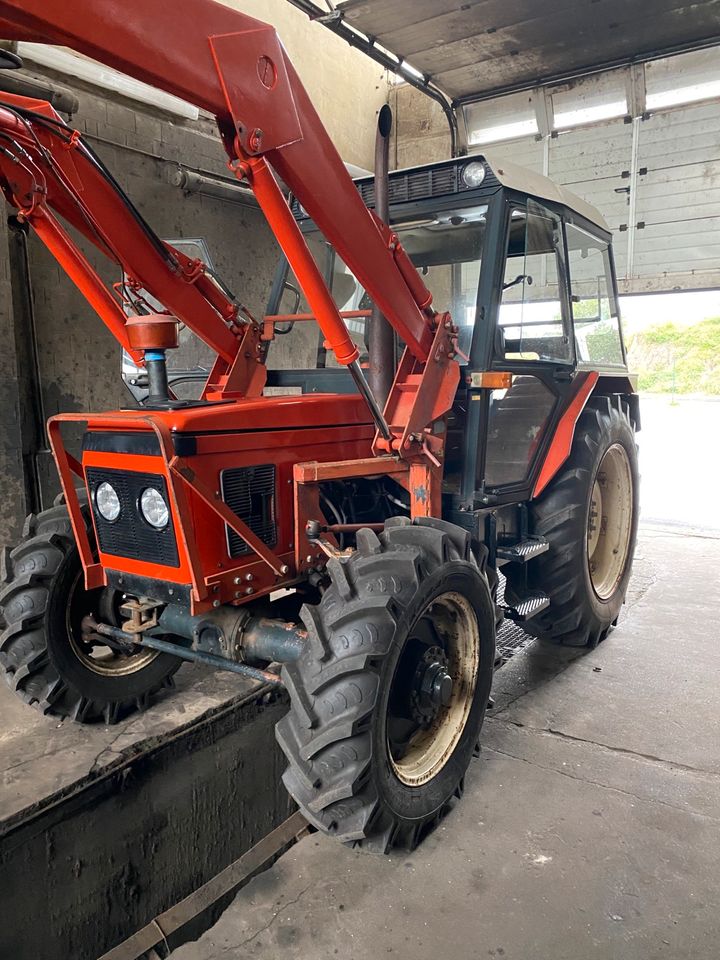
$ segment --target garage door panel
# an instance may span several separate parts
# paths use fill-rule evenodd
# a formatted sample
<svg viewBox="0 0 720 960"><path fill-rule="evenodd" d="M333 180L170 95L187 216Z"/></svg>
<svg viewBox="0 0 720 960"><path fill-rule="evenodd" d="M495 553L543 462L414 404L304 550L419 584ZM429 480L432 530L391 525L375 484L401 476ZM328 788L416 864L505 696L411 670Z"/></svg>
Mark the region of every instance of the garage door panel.
<svg viewBox="0 0 720 960"><path fill-rule="evenodd" d="M685 196L704 191L720 191L720 165L708 161L701 164L684 165L660 171L650 171L640 179L643 196L649 198L668 195L674 193L680 196Z"/></svg>
<svg viewBox="0 0 720 960"><path fill-rule="evenodd" d="M720 202L706 203L701 194L692 194L685 197L681 195L668 202L664 202L662 197L650 202L644 203L641 208L636 211L637 217L637 222L653 223L664 222L681 222L720 217Z"/></svg>
<svg viewBox="0 0 720 960"><path fill-rule="evenodd" d="M627 222L627 194L615 192L627 186L628 181L621 177L623 170L629 170L632 141L631 127L619 122L614 122L590 127L580 127L562 134L550 141L549 175L555 182L564 185L599 209L615 234L621 224ZM620 270L625 256L624 251L617 250L616 259Z"/></svg>
<svg viewBox="0 0 720 960"><path fill-rule="evenodd" d="M657 290L709 286L720 274L720 103L713 102L657 113L632 125L619 120L564 130L544 144L532 138L491 148L489 152L541 172L544 150L548 159L548 174L556 183L563 185L599 209L612 229L617 272L625 290ZM634 136L636 148L635 164L632 160Z"/></svg>
<svg viewBox="0 0 720 960"><path fill-rule="evenodd" d="M624 278L626 274L627 256L628 233L613 230L613 244L616 272L619 278Z"/></svg>
<svg viewBox="0 0 720 960"><path fill-rule="evenodd" d="M716 222L711 217L698 220L672 223L648 224L644 229L636 231L634 263L634 273L640 277L663 272L679 272L696 269L717 269L720 265L720 247Z"/></svg>
<svg viewBox="0 0 720 960"><path fill-rule="evenodd" d="M566 153L562 147L550 147L550 170L552 178L566 182L601 181L616 181L621 179L623 171L629 171L631 150L631 142L629 137L627 143L622 145L617 149L613 149L607 142L598 144L596 153L587 152L583 154Z"/></svg>
<svg viewBox="0 0 720 960"><path fill-rule="evenodd" d="M698 271L717 271L720 266L720 231L717 226L720 215L720 105L713 103L655 114L638 125L638 169L647 168L647 172L638 177L635 210L635 223L644 223L646 228L634 230L633 275L641 277L687 273L693 286Z"/></svg>
<svg viewBox="0 0 720 960"><path fill-rule="evenodd" d="M692 105L688 105L651 114L644 119L641 124L642 135L645 143L666 142L670 149L683 147L683 142L677 137L691 133L695 134L720 129L720 119L715 101Z"/></svg>
<svg viewBox="0 0 720 960"><path fill-rule="evenodd" d="M695 258L675 260L671 263L654 261L643 265L631 282L635 280L640 282L649 281L655 283L660 278L665 278L667 282L659 289L678 291L684 288L689 289L699 288L705 286L716 286L720 274L715 261L701 261ZM709 282L708 278L715 278Z"/></svg>
<svg viewBox="0 0 720 960"><path fill-rule="evenodd" d="M656 238L658 243L662 243L661 238L667 238L669 244L673 244L676 248L680 245L687 243L697 242L705 244L709 244L717 239L717 221L713 218L699 218L694 220L660 221L653 223L648 222L643 229L636 231L640 234L644 232Z"/></svg>
<svg viewBox="0 0 720 960"><path fill-rule="evenodd" d="M525 139L502 143L488 147L488 154L491 162L508 161L538 173L542 173L544 163L543 158L544 152L542 143L533 139L525 138ZM478 148L478 152L483 153L482 148Z"/></svg>
<svg viewBox="0 0 720 960"><path fill-rule="evenodd" d="M717 161L720 157L720 132L705 134L696 131L695 135L688 134L688 143L680 147L671 148L667 143L658 142L643 145L642 166L647 167L649 171L672 169L679 166L705 163L709 160Z"/></svg>

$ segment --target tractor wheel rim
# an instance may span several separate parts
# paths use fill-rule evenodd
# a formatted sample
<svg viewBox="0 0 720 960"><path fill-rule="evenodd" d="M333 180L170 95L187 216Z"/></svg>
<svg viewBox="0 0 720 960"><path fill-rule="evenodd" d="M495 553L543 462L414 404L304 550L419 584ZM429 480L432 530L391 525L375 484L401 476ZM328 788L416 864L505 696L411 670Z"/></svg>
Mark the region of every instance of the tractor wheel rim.
<svg viewBox="0 0 720 960"><path fill-rule="evenodd" d="M411 629L393 678L388 704L388 731L404 723L405 734L401 743L388 737L387 748L392 769L399 780L407 786L416 787L428 782L440 772L454 752L467 725L474 700L480 662L480 636L476 614L470 602L458 592L448 592L439 596L426 606ZM419 644L426 650L421 656L429 661L425 668L408 669L405 662ZM419 718L417 711L425 708L425 715ZM403 713L411 713L411 718L398 716ZM416 678L408 684L408 677Z"/></svg>
<svg viewBox="0 0 720 960"><path fill-rule="evenodd" d="M72 584L66 609L66 628L68 640L75 655L86 668L99 675L107 677L119 677L133 674L145 668L160 655L158 651L147 648L139 648L137 653L122 654L105 645L89 643L82 638L81 624L83 617L90 614L101 620L99 605L100 599L103 589L86 591L82 582L82 573L80 571Z"/></svg>
<svg viewBox="0 0 720 960"><path fill-rule="evenodd" d="M621 444L616 443L608 447L600 462L594 481L589 508L587 531L587 556L591 582L596 595L602 600L608 600L614 593L626 569L633 518L633 479L627 452Z"/></svg>

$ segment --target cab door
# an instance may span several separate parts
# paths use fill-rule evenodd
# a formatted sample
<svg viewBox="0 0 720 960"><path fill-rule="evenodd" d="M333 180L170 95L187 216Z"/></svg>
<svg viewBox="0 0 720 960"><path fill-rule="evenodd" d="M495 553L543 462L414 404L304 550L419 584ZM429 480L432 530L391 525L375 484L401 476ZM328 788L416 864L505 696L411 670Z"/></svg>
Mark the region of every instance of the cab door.
<svg viewBox="0 0 720 960"><path fill-rule="evenodd" d="M566 255L561 215L539 202L528 198L509 202L507 213L507 246L493 345L492 369L508 372L512 380L507 388L490 390L486 415L486 446L481 471L483 492L499 499L512 499L524 494L530 485L563 394L567 394L575 361L575 351L568 291Z"/></svg>

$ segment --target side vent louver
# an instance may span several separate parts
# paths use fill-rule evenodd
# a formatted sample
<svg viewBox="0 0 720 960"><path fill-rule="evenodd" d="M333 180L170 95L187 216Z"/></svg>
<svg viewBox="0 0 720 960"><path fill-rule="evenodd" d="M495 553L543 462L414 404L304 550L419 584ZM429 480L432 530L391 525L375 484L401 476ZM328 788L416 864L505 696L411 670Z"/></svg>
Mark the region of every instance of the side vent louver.
<svg viewBox="0 0 720 960"><path fill-rule="evenodd" d="M276 545L277 533L275 510L275 464L264 464L255 466L227 469L221 473L221 486L222 498L227 505L250 529L262 542L271 547ZM228 551L231 558L248 554L250 550L246 543L230 528L227 528Z"/></svg>

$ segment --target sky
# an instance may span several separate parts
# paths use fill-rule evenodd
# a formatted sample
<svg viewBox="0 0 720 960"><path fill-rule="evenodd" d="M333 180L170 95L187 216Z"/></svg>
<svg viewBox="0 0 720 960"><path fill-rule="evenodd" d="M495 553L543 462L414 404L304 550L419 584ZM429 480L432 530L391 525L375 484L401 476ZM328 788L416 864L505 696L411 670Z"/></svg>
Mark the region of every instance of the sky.
<svg viewBox="0 0 720 960"><path fill-rule="evenodd" d="M715 291L687 292L628 296L620 297L620 306L623 324L626 332L643 330L652 325L672 322L681 326L689 326L709 317L720 317L720 290Z"/></svg>

